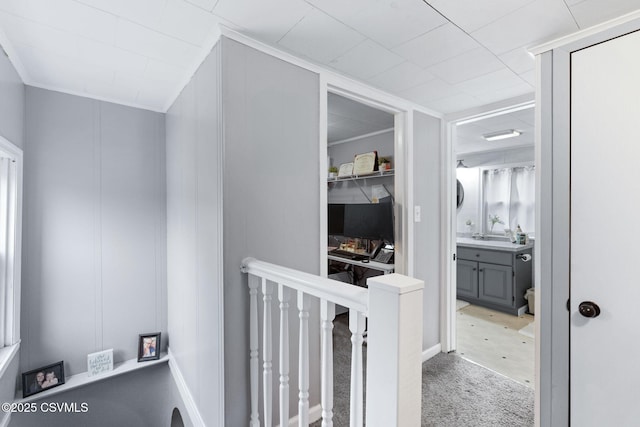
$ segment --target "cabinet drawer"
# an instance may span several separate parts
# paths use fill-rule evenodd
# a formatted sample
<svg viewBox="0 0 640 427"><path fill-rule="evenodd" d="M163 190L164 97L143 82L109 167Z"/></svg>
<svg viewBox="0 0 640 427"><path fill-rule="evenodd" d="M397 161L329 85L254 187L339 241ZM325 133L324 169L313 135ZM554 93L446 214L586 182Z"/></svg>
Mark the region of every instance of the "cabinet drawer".
<svg viewBox="0 0 640 427"><path fill-rule="evenodd" d="M512 253L506 252L469 248L467 247L457 247L457 258L481 262L505 265L512 265Z"/></svg>

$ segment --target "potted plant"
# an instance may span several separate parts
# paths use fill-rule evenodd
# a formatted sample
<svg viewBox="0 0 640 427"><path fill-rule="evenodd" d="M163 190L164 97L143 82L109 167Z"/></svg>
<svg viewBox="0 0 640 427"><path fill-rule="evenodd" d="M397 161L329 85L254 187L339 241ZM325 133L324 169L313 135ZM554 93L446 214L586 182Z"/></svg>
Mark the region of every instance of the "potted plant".
<svg viewBox="0 0 640 427"><path fill-rule="evenodd" d="M385 157L379 157L379 169L383 171L386 170L390 170L391 168L391 163L389 159Z"/></svg>
<svg viewBox="0 0 640 427"><path fill-rule="evenodd" d="M336 177L338 172L338 168L334 166L330 166L328 170L329 174L329 178L334 178Z"/></svg>
<svg viewBox="0 0 640 427"><path fill-rule="evenodd" d="M492 215L489 215L490 229L490 233L493 233L493 229L496 223L500 224L504 224L504 221L496 214Z"/></svg>

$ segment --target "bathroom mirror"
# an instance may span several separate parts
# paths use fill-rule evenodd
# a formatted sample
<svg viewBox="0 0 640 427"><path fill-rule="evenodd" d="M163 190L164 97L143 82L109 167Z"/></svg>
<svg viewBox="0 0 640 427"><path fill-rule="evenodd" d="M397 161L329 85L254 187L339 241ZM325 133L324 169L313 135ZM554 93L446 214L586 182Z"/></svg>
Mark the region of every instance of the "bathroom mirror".
<svg viewBox="0 0 640 427"><path fill-rule="evenodd" d="M458 179L457 181L457 208L460 208L463 202L464 198L464 189L460 181Z"/></svg>

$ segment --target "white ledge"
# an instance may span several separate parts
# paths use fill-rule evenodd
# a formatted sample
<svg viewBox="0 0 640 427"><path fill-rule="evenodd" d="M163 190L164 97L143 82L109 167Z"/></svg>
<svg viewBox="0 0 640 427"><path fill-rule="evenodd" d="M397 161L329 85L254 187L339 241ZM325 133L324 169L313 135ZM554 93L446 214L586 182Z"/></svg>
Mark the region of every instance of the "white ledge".
<svg viewBox="0 0 640 427"><path fill-rule="evenodd" d="M165 354L160 359L138 363L137 359L131 359L115 365L113 370L109 372L89 377L86 372L81 373L67 377L65 383L51 389L23 398L16 395L15 402L28 402L42 399L74 389L115 377L121 375L138 370L169 362L170 356ZM21 396L22 390L18 390Z"/></svg>
<svg viewBox="0 0 640 427"><path fill-rule="evenodd" d="M20 346L20 342L6 347L0 348L0 378L2 378L7 368L17 353Z"/></svg>

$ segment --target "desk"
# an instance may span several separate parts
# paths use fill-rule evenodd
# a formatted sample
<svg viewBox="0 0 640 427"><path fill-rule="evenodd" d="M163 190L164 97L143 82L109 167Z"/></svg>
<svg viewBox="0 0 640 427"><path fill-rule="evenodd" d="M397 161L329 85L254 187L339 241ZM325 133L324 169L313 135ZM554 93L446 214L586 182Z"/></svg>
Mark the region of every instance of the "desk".
<svg viewBox="0 0 640 427"><path fill-rule="evenodd" d="M330 260L336 261L351 265L365 268L375 270L381 271L385 274L389 274L394 272L394 264L386 264L378 262L372 260L368 262L363 262L360 260L354 260L333 255L329 254L326 257Z"/></svg>

